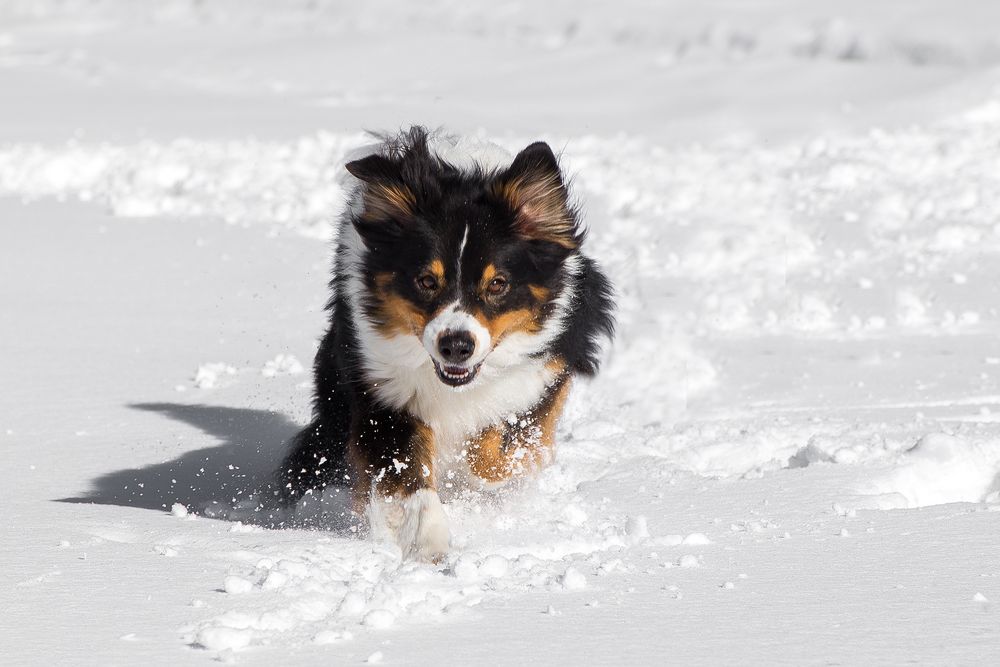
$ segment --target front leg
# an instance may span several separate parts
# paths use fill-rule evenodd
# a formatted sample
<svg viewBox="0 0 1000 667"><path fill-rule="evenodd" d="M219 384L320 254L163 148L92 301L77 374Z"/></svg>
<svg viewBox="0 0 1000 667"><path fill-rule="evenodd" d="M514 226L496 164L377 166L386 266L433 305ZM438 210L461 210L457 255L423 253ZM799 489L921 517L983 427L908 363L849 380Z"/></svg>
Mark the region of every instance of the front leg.
<svg viewBox="0 0 1000 667"><path fill-rule="evenodd" d="M539 470L553 460L556 427L570 389L570 379L565 375L552 385L536 406L511 421L488 427L469 443L466 449L467 460L473 473L486 482L501 483L513 477Z"/></svg>
<svg viewBox="0 0 1000 667"><path fill-rule="evenodd" d="M349 454L355 474L354 495L356 512L367 514L372 530L388 529L399 545L405 557L438 563L449 550L450 536L447 521L436 488L434 471L435 445L434 435L430 428L415 418L401 411L377 408L361 412L349 448Z"/></svg>

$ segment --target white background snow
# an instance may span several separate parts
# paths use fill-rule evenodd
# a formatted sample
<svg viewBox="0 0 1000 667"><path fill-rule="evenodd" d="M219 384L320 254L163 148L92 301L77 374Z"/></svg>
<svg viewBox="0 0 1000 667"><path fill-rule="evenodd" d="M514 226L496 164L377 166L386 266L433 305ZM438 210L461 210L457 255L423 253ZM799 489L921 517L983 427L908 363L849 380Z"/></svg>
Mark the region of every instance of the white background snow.
<svg viewBox="0 0 1000 667"><path fill-rule="evenodd" d="M1000 4L973 0L620 2L430 2L9 0L0 5L0 498L2 502L0 662L4 664L549 664L991 664L1000 653ZM589 251L606 265L618 288L619 335L600 378L576 390L560 429L559 461L537 479L494 496L459 492L446 509L454 525L454 553L442 568L402 562L392 545L361 539L333 515L313 517L320 529L265 530L240 503L281 457L281 445L309 416L309 368L324 322L330 226L341 203L338 166L367 129L393 129L416 122L484 136L513 150L542 137L561 150L590 227Z"/></svg>

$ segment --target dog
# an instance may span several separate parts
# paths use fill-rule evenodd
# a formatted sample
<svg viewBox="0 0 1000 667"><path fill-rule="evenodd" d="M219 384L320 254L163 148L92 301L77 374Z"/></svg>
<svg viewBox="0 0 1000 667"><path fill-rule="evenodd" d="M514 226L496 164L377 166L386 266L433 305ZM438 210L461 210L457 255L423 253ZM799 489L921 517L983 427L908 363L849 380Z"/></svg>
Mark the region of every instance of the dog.
<svg viewBox="0 0 1000 667"><path fill-rule="evenodd" d="M370 153L345 165L353 187L338 227L329 305L329 326L314 360L314 420L295 437L278 473L277 493L286 504L295 504L334 487L350 487L354 511L388 527L407 558L438 563L449 552L450 532L437 488L443 478L456 479L456 474L490 487L539 469L553 459L557 422L575 377L596 374L603 340L611 341L614 330L612 288L606 275L581 249L585 235L555 154L545 142L532 143L512 158L496 146L467 142L415 127L382 140Z"/></svg>

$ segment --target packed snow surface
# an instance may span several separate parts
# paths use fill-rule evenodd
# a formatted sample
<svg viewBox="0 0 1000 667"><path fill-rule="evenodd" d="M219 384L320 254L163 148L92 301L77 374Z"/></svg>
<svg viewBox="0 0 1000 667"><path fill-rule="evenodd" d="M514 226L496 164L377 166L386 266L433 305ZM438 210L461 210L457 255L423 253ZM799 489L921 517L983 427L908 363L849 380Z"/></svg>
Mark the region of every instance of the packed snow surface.
<svg viewBox="0 0 1000 667"><path fill-rule="evenodd" d="M571 3L371 3L159 2L6 2L0 13L0 216L5 232L0 252L0 462L6 471L0 637L5 664L442 664L649 664L990 663L1000 649L1000 219L1000 9L977 2L799 2L617 3L612 8ZM617 287L618 335L598 379L576 386L560 426L557 462L537 477L493 492L446 488L453 550L438 567L409 561L351 516L336 491L276 521L258 512L254 491L281 458L283 444L309 416L310 362L323 327L332 223L343 204L342 163L377 130L416 122L467 132L513 151L541 137L557 148L589 227L587 250L605 266Z"/></svg>

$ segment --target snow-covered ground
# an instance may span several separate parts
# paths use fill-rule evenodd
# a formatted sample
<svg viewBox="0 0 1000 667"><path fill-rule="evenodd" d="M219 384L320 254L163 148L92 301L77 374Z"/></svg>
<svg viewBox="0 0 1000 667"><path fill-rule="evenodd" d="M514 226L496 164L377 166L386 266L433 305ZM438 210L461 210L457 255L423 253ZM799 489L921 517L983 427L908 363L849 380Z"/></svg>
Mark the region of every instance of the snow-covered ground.
<svg viewBox="0 0 1000 667"><path fill-rule="evenodd" d="M976 1L665 3L506 3L162 2L13 0L0 5L0 455L4 478L0 647L3 664L352 664L665 664L990 664L1000 653L1000 26L1000 6ZM282 455L281 445L308 416L311 359L323 325L331 222L342 200L337 169L368 128L393 128L415 122L481 134L513 149L540 137L560 148L591 229L589 245L618 285L620 333L599 379L576 390L561 426L558 462L534 481L491 495L451 489L454 554L440 568L401 562L396 547L365 539L332 511L309 517L311 529L268 530L247 509L246 497Z"/></svg>

